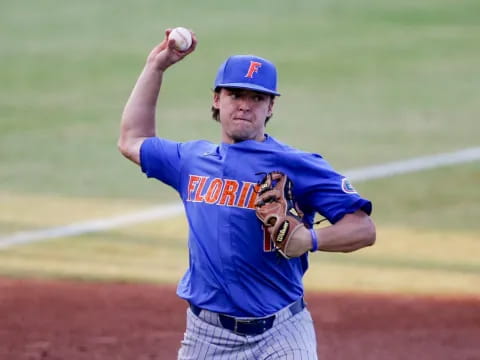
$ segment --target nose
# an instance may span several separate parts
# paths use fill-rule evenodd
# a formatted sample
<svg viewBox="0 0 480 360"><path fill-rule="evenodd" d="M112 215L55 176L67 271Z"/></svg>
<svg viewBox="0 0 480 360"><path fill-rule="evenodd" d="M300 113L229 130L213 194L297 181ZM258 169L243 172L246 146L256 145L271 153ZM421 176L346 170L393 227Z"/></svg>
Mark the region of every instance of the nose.
<svg viewBox="0 0 480 360"><path fill-rule="evenodd" d="M251 109L251 101L247 97L243 97L239 99L238 104L238 108L243 111L247 111Z"/></svg>

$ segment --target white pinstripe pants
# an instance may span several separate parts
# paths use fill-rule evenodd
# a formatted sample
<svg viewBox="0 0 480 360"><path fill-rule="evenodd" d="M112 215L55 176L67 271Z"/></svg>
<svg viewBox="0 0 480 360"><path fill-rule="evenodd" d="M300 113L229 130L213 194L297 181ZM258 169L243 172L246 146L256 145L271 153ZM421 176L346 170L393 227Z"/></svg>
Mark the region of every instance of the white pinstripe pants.
<svg viewBox="0 0 480 360"><path fill-rule="evenodd" d="M238 335L229 330L222 327L217 314L209 311L202 310L198 317L188 308L187 313L187 326L177 360L231 360L317 360L316 338L312 319L309 311L305 308L293 317L288 307L278 312L272 328L260 335Z"/></svg>

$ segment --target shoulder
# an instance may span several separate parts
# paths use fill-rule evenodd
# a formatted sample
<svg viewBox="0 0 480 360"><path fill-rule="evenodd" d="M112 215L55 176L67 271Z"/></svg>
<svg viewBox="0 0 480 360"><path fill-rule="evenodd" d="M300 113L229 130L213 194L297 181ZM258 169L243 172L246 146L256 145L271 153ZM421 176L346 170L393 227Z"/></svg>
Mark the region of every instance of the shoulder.
<svg viewBox="0 0 480 360"><path fill-rule="evenodd" d="M273 137L269 136L268 139L269 144L271 144L272 149L280 153L284 156L288 158L296 159L302 161L325 161L322 155L315 153L303 150L297 148L282 142Z"/></svg>
<svg viewBox="0 0 480 360"><path fill-rule="evenodd" d="M304 184L306 179L313 182L318 182L320 178L324 180L328 179L342 177L322 155L313 152L302 150L287 144L283 143L272 137L270 139L276 148L278 164L281 164L284 171L292 177L292 179L300 184Z"/></svg>
<svg viewBox="0 0 480 360"><path fill-rule="evenodd" d="M183 151L188 152L206 152L215 151L218 145L206 140L196 140L192 141L189 141L181 143L180 142Z"/></svg>
<svg viewBox="0 0 480 360"><path fill-rule="evenodd" d="M179 153L187 153L196 152L209 151L216 148L216 145L206 140L197 140L191 141L181 142L159 137L152 137L144 140L142 147L146 149L150 149L153 151L161 151L166 148L177 148Z"/></svg>

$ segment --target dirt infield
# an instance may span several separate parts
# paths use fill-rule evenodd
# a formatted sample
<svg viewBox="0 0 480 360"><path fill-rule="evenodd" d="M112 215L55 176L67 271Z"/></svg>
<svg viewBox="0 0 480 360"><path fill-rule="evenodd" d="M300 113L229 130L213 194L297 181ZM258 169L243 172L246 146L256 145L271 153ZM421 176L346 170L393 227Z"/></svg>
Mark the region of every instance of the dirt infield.
<svg viewBox="0 0 480 360"><path fill-rule="evenodd" d="M119 360L138 360L175 359L184 328L186 304L175 296L174 286L162 287L153 285L107 284L59 281L44 281L0 279L0 360L94 360L98 359ZM402 296L343 294L309 294L306 299L316 324L320 359L332 359L389 360L402 359L469 360L480 359L480 298L461 299Z"/></svg>

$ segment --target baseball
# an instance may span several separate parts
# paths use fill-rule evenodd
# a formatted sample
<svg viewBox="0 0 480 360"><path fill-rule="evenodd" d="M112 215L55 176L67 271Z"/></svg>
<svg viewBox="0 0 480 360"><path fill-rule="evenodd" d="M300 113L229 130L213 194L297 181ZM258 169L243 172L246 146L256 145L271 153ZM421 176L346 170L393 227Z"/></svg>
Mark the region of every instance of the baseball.
<svg viewBox="0 0 480 360"><path fill-rule="evenodd" d="M169 35L169 40L174 38L176 48L180 51L185 51L189 49L192 44L192 37L190 31L185 28L181 27L177 27L172 30Z"/></svg>

